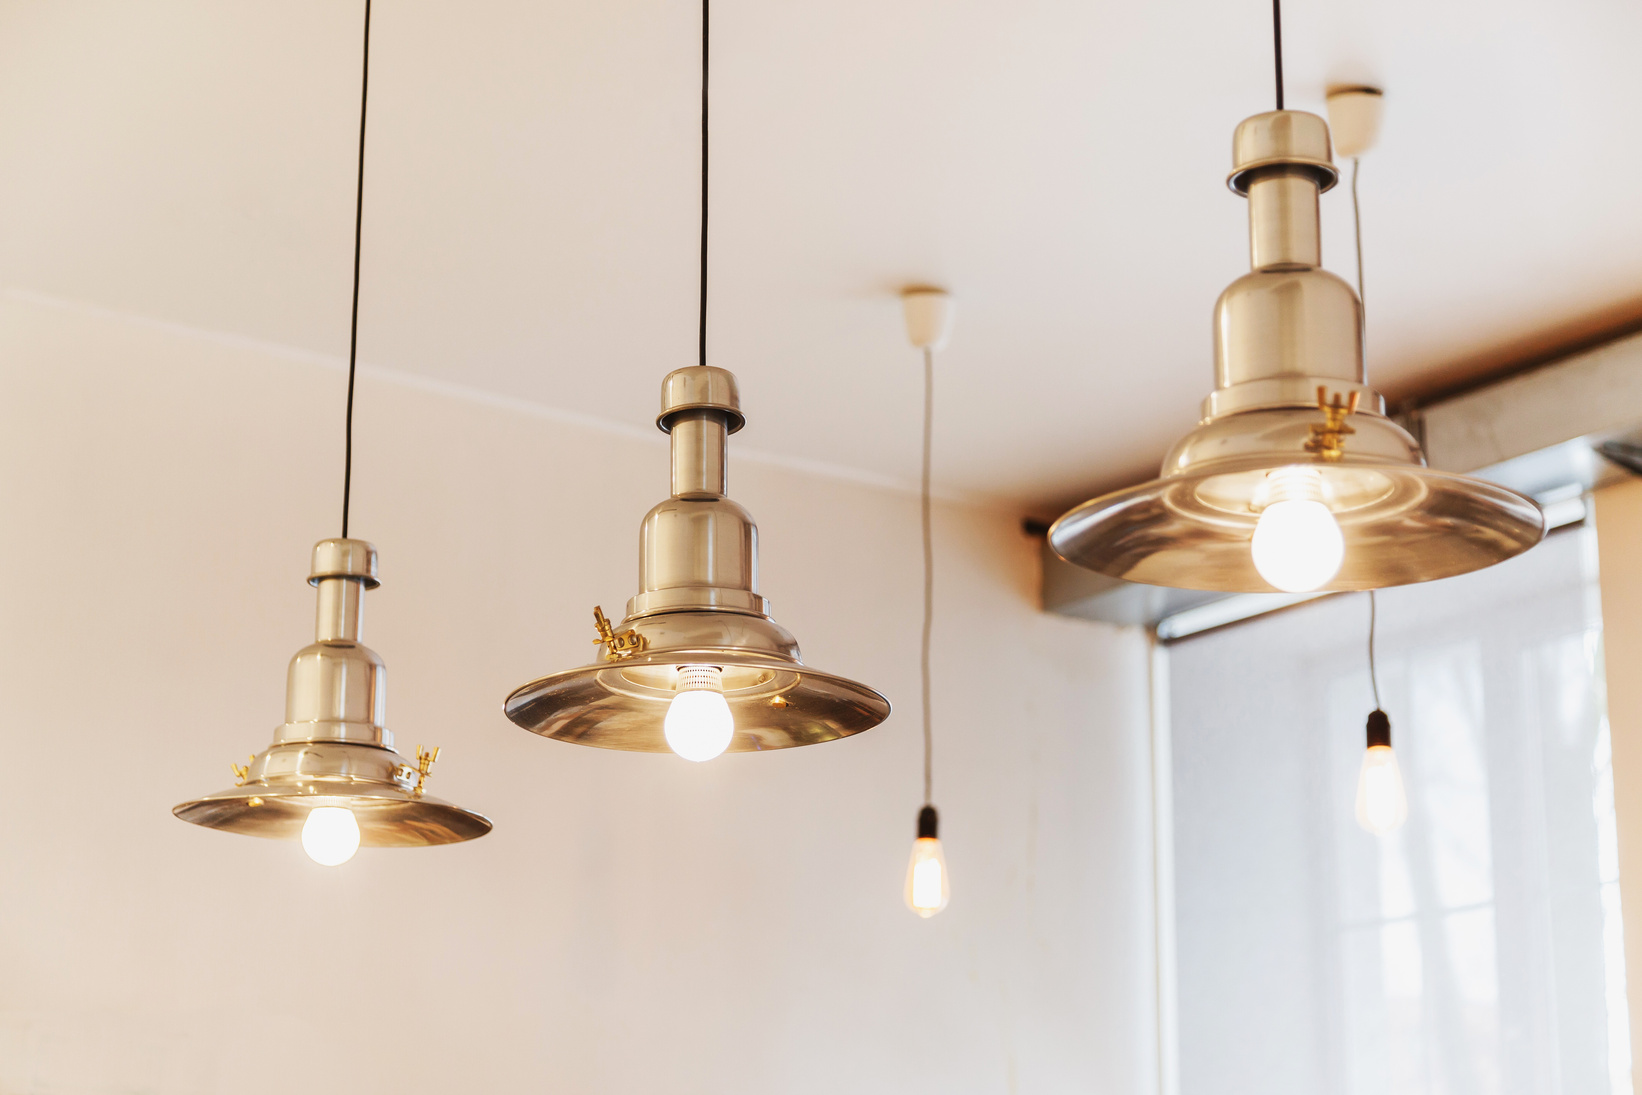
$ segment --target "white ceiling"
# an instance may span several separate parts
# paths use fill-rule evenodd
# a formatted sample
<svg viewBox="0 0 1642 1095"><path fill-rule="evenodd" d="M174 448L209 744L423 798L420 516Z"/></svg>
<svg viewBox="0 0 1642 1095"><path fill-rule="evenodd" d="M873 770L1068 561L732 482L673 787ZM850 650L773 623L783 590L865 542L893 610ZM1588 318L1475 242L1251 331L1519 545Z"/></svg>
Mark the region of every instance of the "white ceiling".
<svg viewBox="0 0 1642 1095"><path fill-rule="evenodd" d="M937 485L1046 513L1084 493L1146 476L1210 387L1210 307L1221 288L1246 268L1244 205L1223 187L1233 125L1270 105L1269 6L1262 0L1119 3L838 0L807 4L720 0L714 7L714 191L711 360L738 372L751 421L742 441L763 451L901 479L916 478L920 368L903 341L895 292L908 282L948 285L962 301L955 340L939 364ZM376 0L360 348L365 362L631 424L650 421L663 373L695 360L698 5L681 0ZM0 0L0 279L14 287L327 354L346 352L360 5L329 0ZM1426 390L1524 353L1532 341L1614 319L1642 299L1642 64L1642 7L1633 0L1291 0L1284 12L1291 106L1319 110L1329 82L1374 81L1388 88L1384 142L1363 163L1372 372L1389 395ZM1349 199L1342 186L1324 200L1327 263L1351 277Z"/></svg>

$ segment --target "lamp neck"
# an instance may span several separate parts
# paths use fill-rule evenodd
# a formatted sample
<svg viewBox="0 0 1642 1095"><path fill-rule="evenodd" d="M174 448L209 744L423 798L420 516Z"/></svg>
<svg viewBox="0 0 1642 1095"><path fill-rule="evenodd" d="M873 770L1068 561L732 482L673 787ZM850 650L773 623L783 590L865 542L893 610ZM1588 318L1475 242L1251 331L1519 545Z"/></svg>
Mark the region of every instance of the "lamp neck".
<svg viewBox="0 0 1642 1095"><path fill-rule="evenodd" d="M1251 272L1235 280L1222 294L1215 308L1215 389L1203 406L1203 418L1210 421L1246 411L1317 408L1320 388L1342 399L1356 398L1359 413L1383 415L1383 398L1365 385L1362 366L1361 309L1350 286L1321 267L1319 195L1336 183L1327 124L1321 117L1299 111L1279 110L1250 117L1239 125L1233 139L1233 169L1227 184L1248 201Z"/></svg>
<svg viewBox="0 0 1642 1095"><path fill-rule="evenodd" d="M358 579L339 577L328 577L317 582L316 642L359 642L361 633L364 597L364 583Z"/></svg>
<svg viewBox="0 0 1642 1095"><path fill-rule="evenodd" d="M676 498L718 498L727 496L727 423L722 412L710 409L680 412L670 420L672 495Z"/></svg>
<svg viewBox="0 0 1642 1095"><path fill-rule="evenodd" d="M1259 271L1296 270L1321 266L1318 185L1315 177L1307 173L1274 172L1262 174L1248 185L1251 267Z"/></svg>

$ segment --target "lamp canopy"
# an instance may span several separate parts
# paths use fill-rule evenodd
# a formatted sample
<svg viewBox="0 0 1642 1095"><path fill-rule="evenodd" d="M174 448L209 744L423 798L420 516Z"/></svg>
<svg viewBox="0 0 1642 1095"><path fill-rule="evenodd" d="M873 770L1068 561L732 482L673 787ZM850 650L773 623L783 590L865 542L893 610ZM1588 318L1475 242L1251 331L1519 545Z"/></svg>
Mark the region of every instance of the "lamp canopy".
<svg viewBox="0 0 1642 1095"><path fill-rule="evenodd" d="M721 669L723 693L736 727L727 752L750 752L814 744L858 733L882 722L891 710L887 700L871 688L803 665L795 637L771 618L769 602L757 591L757 530L750 514L727 496L727 438L744 424L734 374L708 365L674 370L664 381L658 427L671 436L672 495L645 516L640 533L640 592L628 602L625 619L613 626L595 609L600 662L536 679L513 692L504 703L507 717L527 730L551 738L604 748L645 752L668 752L663 721L689 667L709 666Z"/></svg>
<svg viewBox="0 0 1642 1095"><path fill-rule="evenodd" d="M398 753L386 724L386 671L382 658L360 641L364 592L379 585L377 551L370 543L353 538L321 540L314 548L310 581L317 589L316 641L295 654L288 671L286 721L275 733L274 743L244 766L235 765L236 786L174 807L175 816L197 825L248 835L279 839L299 839L311 811L320 807L344 807L355 816L362 846L423 846L466 841L488 833L493 826L486 817L425 794L425 783L439 750L419 751L414 764Z"/></svg>
<svg viewBox="0 0 1642 1095"><path fill-rule="evenodd" d="M1326 98L1330 127L1336 150L1344 159L1356 159L1371 149L1377 143L1383 111L1384 92L1381 88L1365 85L1352 85L1329 88Z"/></svg>
<svg viewBox="0 0 1642 1095"><path fill-rule="evenodd" d="M1364 381L1361 304L1350 285L1322 268L1317 196L1336 182L1327 123L1311 113L1279 110L1247 118L1236 130L1230 188L1249 199L1251 270L1223 291L1214 311L1215 390L1204 400L1201 423L1169 451L1157 480L1090 500L1063 515L1049 530L1049 544L1066 561L1110 576L1146 584L1228 592L1270 592L1274 589L1256 569L1249 547L1264 506L1281 497L1281 472L1296 467L1316 470L1322 496L1346 543L1343 564L1320 591L1365 590L1448 577L1492 565L1530 548L1543 537L1543 516L1533 500L1491 482L1427 468L1418 442L1385 414L1384 399Z"/></svg>

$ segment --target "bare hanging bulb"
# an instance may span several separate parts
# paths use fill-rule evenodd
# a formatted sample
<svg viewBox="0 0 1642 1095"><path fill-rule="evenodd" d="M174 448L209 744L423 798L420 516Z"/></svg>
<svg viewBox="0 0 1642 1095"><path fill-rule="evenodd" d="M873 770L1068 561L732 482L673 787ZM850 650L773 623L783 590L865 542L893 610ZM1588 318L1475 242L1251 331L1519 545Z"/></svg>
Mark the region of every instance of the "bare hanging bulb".
<svg viewBox="0 0 1642 1095"><path fill-rule="evenodd" d="M1400 827L1407 819L1407 798L1398 763L1390 742L1390 723L1385 711L1377 709L1367 717L1367 746L1360 771L1356 801L1356 817L1362 828L1373 834L1382 835Z"/></svg>
<svg viewBox="0 0 1642 1095"><path fill-rule="evenodd" d="M950 897L950 881L938 834L938 814L931 803L933 776L933 732L930 659L933 619L933 541L931 515L931 476L932 456L934 351L947 343L954 316L954 300L946 291L932 288L911 288L902 293L903 310L909 342L922 352L925 379L921 487L920 496L924 570L923 620L920 663L924 757L924 805L919 812L917 833L906 876L905 899L909 908L925 919L945 909Z"/></svg>
<svg viewBox="0 0 1642 1095"><path fill-rule="evenodd" d="M938 816L934 806L926 805L920 810L917 833L907 873L905 896L907 906L921 917L928 918L942 911L948 904L950 897L950 886L947 868L938 835Z"/></svg>

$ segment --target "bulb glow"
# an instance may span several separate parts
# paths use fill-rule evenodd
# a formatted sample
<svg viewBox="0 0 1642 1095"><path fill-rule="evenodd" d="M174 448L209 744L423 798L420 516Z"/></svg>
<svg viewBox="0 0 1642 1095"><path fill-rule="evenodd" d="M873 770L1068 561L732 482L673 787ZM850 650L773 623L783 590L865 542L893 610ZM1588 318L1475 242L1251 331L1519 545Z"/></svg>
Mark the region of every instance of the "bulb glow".
<svg viewBox="0 0 1642 1095"><path fill-rule="evenodd" d="M1325 586L1338 572L1344 557L1344 539L1337 521L1323 499L1321 475L1312 467L1293 467L1276 470L1267 478L1272 499L1261 512L1251 542L1252 561L1263 579L1284 592L1309 592Z"/></svg>
<svg viewBox="0 0 1642 1095"><path fill-rule="evenodd" d="M943 910L947 906L950 896L949 878L939 838L922 836L915 841L907 875L905 897L908 907L921 917L928 918Z"/></svg>
<svg viewBox="0 0 1642 1095"><path fill-rule="evenodd" d="M360 846L361 836L357 820L349 809L337 807L316 807L310 811L302 830L301 839L304 850L313 861L324 866L339 866L352 858Z"/></svg>
<svg viewBox="0 0 1642 1095"><path fill-rule="evenodd" d="M671 702L664 720L664 734L669 745L676 754L691 761L704 762L721 755L730 744L734 735L734 720L722 690L722 672L718 667L698 666L681 666L677 693Z"/></svg>
<svg viewBox="0 0 1642 1095"><path fill-rule="evenodd" d="M1392 748L1387 745L1373 745L1366 750L1360 772L1356 802L1356 816L1361 827L1371 833L1382 834L1392 831L1404 823L1407 816L1407 801L1399 766Z"/></svg>

